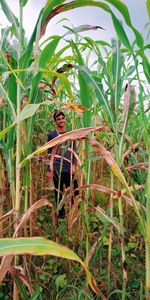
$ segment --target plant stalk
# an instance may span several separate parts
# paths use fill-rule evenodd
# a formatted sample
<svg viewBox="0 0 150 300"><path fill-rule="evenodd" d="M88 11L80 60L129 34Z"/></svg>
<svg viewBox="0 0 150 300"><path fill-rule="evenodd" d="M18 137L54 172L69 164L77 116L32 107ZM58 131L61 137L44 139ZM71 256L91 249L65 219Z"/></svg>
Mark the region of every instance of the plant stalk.
<svg viewBox="0 0 150 300"><path fill-rule="evenodd" d="M21 179L20 172L20 168L19 163L20 165L21 144L21 122L19 122L17 123L16 134L16 189L15 208L15 220L17 225L17 220L19 219L20 215L21 197L20 193ZM21 43L22 37L22 33L23 13L23 7L21 3L20 2L19 9L19 25L18 44L18 70L20 66L19 62L21 55L21 51L22 47ZM17 117L18 117L21 111L21 87L19 83L17 81ZM16 288L16 284L14 281L13 300L18 300L19 298L18 293L18 289ZM19 261L19 257L16 256L15 259L15 264L17 265Z"/></svg>
<svg viewBox="0 0 150 300"><path fill-rule="evenodd" d="M146 294L146 299L149 300L150 298L150 155L149 157L149 166L148 171L147 188L147 214L146 231L147 234L146 239L146 267L146 286L145 290Z"/></svg>

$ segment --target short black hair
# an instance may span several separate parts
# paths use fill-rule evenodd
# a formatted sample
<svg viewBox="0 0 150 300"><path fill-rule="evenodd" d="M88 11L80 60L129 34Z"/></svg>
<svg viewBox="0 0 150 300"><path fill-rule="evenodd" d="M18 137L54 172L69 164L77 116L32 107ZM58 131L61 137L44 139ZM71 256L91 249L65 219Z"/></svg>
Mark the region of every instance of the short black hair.
<svg viewBox="0 0 150 300"><path fill-rule="evenodd" d="M53 115L54 120L56 121L57 117L59 117L61 115L65 117L65 114L60 110L56 110L54 114Z"/></svg>

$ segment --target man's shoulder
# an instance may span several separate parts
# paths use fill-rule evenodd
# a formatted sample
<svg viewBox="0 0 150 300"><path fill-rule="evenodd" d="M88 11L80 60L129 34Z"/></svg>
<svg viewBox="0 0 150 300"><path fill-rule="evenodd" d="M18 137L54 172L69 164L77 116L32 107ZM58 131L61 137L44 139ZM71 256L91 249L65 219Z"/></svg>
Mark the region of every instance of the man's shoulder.
<svg viewBox="0 0 150 300"><path fill-rule="evenodd" d="M54 138L58 135L56 130L54 130L48 133L48 140L50 140Z"/></svg>

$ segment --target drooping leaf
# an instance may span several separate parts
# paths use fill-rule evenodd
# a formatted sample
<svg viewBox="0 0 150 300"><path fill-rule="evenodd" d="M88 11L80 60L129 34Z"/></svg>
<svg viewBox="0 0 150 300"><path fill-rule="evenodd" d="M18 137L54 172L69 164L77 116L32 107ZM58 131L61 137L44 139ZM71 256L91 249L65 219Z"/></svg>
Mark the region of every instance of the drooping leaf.
<svg viewBox="0 0 150 300"><path fill-rule="evenodd" d="M87 276L88 282L93 291L101 297L101 299L106 300L105 296L99 290L93 277L87 268L85 264L73 251L66 247L55 242L40 237L37 237L33 238L11 238L1 239L0 242L0 256L19 255L29 254L32 255L50 255L59 257L71 260L73 260L80 263L83 267L85 271Z"/></svg>
<svg viewBox="0 0 150 300"><path fill-rule="evenodd" d="M98 207L93 207L93 209L99 213L101 216L102 214L102 216L106 222L110 223L111 224L116 228L119 233L121 233L120 224L116 222L117 221L107 215L106 213L101 207L97 206Z"/></svg>
<svg viewBox="0 0 150 300"><path fill-rule="evenodd" d="M65 36L72 33L75 34L73 33L78 33L91 30L96 30L100 29L105 30L103 27L99 26L84 25L81 25L81 26L70 28L67 26L62 26L65 28L69 30L69 31L65 33Z"/></svg>
<svg viewBox="0 0 150 300"><path fill-rule="evenodd" d="M106 0L104 1L108 2L114 6L122 15L123 16L126 23L133 31L136 37L136 40L137 44L140 48L143 47L144 43L143 37L142 37L141 33L138 32L138 31L133 25L131 21L130 15L128 9L126 5L123 1L119 0Z"/></svg>
<svg viewBox="0 0 150 300"><path fill-rule="evenodd" d="M11 210L7 213L4 215L0 217L0 223L6 222L8 218L9 220L10 217L10 215L11 217L14 212L14 209L13 209Z"/></svg>
<svg viewBox="0 0 150 300"><path fill-rule="evenodd" d="M39 209L40 208L45 207L43 206L48 206L53 208L53 206L51 202L46 199L41 199L39 200L33 204L23 216L21 219L21 220L14 233L14 237L15 237L18 231L22 228L29 218L32 212L33 212Z"/></svg>
<svg viewBox="0 0 150 300"><path fill-rule="evenodd" d="M33 156L39 154L40 154L46 151L50 148L61 143L66 142L69 140L75 140L80 139L84 137L88 134L95 131L100 130L105 130L105 127L103 126L100 127L90 128L82 128L67 132L59 136L58 136L52 140L48 142L44 145L39 148L31 154L26 157L20 164L20 166L23 166L26 161L32 159Z"/></svg>
<svg viewBox="0 0 150 300"><path fill-rule="evenodd" d="M63 0L47 0L47 1L44 7L43 12L42 20L42 24L45 22L48 17L48 16L51 12L56 6L59 7L59 5L63 3L65 1Z"/></svg>
<svg viewBox="0 0 150 300"><path fill-rule="evenodd" d="M143 220L136 203L135 199L132 194L125 178L121 170L116 162L109 151L106 150L105 147L98 142L93 139L86 137L84 139L89 141L92 146L94 147L98 147L102 156L103 156L106 161L110 166L112 171L117 178L118 178L125 188L127 192L130 196L131 197L134 209L137 215L141 226L141 230L144 237L145 237L145 229L144 220Z"/></svg>

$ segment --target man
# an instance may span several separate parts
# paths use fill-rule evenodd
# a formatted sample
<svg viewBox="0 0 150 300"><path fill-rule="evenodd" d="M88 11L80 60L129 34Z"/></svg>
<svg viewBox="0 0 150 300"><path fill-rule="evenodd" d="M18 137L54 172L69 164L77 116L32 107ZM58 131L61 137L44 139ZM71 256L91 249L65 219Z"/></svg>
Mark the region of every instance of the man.
<svg viewBox="0 0 150 300"><path fill-rule="evenodd" d="M75 190L78 186L77 181L74 177L75 172L77 164L76 158L75 157L69 149L70 148L72 148L72 143L70 140L69 142L63 143L53 148L49 148L48 153L52 155L53 165L53 170L49 170L47 174L48 177L53 177L54 184L55 188L55 196L57 203L62 199L62 195L64 190L64 184L66 188L70 187L71 181L71 177L74 185ZM54 119L56 127L56 129L49 133L48 134L48 141L50 141L58 136L58 135L63 134L66 132L66 118L63 112L59 110L57 110L54 114ZM65 213L64 207L62 207L62 208L59 212L59 217L64 217ZM73 149L75 152L75 142L73 142ZM79 193L77 192L76 191L75 196Z"/></svg>

